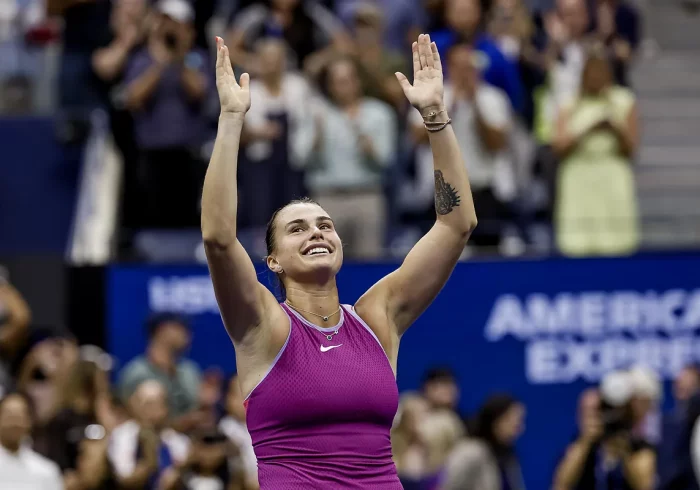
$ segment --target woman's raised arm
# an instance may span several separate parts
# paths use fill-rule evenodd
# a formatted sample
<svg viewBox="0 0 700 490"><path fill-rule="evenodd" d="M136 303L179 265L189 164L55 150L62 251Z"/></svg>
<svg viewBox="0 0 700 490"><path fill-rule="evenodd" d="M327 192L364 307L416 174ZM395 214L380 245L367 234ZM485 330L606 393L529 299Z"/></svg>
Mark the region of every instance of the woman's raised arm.
<svg viewBox="0 0 700 490"><path fill-rule="evenodd" d="M221 38L217 38L217 53L216 78L221 107L216 141L205 179L203 191L201 224L204 244L211 276L224 323L230 336L235 343L243 342L250 331L263 322L266 309L273 305L277 306L274 296L259 282L252 261L237 238L237 167L241 133L245 115L250 107L249 76L243 73L238 84L233 73L228 51Z"/></svg>

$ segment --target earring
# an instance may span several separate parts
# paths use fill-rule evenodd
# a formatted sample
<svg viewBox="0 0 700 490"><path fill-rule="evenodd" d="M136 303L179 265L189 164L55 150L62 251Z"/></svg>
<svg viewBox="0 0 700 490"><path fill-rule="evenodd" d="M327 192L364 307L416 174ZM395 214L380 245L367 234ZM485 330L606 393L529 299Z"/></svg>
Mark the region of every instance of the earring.
<svg viewBox="0 0 700 490"><path fill-rule="evenodd" d="M280 267L279 273L284 273L284 270L281 268Z"/></svg>

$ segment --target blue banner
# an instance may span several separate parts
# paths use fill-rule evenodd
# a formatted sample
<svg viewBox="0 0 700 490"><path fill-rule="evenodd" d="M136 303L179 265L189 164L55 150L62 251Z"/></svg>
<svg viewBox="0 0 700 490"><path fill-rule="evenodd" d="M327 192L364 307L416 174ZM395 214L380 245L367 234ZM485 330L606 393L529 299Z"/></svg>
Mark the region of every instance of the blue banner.
<svg viewBox="0 0 700 490"><path fill-rule="evenodd" d="M527 428L519 446L526 479L529 489L548 489L554 465L575 433L576 399L583 388L599 380L604 371L637 363L649 364L667 379L687 363L700 360L699 338L700 320L700 255L656 255L619 259L603 259L478 262L459 264L443 292L402 339L398 369L398 383L401 390L417 389L424 371L434 365L450 365L459 376L462 390L461 409L471 413L491 392L508 391L520 398L528 407ZM190 357L203 367L218 365L228 372L235 370L234 351L222 325L206 267L114 267L109 277L108 324L111 351L124 363L143 352L146 341L142 322L150 311L176 310L192 316L194 336ZM396 268L398 264L346 264L338 279L342 302L352 303L376 281ZM262 280L268 275L261 269Z"/></svg>

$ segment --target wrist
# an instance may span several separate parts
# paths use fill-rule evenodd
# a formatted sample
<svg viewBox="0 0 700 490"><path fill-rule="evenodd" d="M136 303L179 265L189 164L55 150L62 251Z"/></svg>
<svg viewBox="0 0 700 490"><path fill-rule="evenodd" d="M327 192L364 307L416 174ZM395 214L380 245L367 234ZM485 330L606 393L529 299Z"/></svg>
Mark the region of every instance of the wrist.
<svg viewBox="0 0 700 490"><path fill-rule="evenodd" d="M219 118L219 123L235 123L242 124L245 118L245 112L233 112L221 111Z"/></svg>
<svg viewBox="0 0 700 490"><path fill-rule="evenodd" d="M437 123L446 122L449 118L445 105L441 103L442 104L427 106L419 109L420 114L423 118L424 122L429 123Z"/></svg>

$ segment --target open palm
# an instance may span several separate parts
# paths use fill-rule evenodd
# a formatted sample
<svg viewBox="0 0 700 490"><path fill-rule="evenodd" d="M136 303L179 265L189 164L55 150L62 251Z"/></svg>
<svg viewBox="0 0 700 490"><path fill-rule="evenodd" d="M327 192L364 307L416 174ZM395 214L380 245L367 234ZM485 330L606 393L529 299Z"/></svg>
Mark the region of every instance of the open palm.
<svg viewBox="0 0 700 490"><path fill-rule="evenodd" d="M240 76L240 86L235 77L230 60L228 47L226 46L221 38L217 37L216 84L219 96L222 113L246 113L250 107L251 103L249 87L249 76L246 72Z"/></svg>
<svg viewBox="0 0 700 490"><path fill-rule="evenodd" d="M398 72L396 75L407 98L412 105L419 110L442 107L443 101L443 95L444 91L442 66L439 53L434 42L430 42L430 35L422 34L418 36L418 41L413 43L412 48L414 76L413 84L410 83L404 74Z"/></svg>

